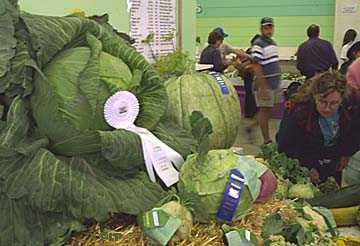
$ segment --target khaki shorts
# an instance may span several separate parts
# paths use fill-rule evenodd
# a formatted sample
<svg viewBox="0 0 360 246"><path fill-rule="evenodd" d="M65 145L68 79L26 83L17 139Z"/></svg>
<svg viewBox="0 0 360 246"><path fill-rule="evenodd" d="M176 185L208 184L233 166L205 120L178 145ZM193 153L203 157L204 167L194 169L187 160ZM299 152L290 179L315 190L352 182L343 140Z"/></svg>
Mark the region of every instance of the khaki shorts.
<svg viewBox="0 0 360 246"><path fill-rule="evenodd" d="M271 89L270 97L266 98L261 98L256 90L255 92L254 90L254 94L256 102L257 107L273 107L281 102L283 94L282 90L279 88L280 89L272 90Z"/></svg>

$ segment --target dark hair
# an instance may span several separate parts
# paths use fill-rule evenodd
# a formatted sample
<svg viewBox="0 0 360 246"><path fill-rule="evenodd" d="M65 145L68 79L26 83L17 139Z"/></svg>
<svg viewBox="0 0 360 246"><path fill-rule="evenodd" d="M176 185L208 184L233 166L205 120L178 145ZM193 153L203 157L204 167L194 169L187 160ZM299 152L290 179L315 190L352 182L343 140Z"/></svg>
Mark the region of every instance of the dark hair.
<svg viewBox="0 0 360 246"><path fill-rule="evenodd" d="M309 38L311 38L318 37L320 32L320 27L317 25L313 24L309 26L307 30L307 34Z"/></svg>
<svg viewBox="0 0 360 246"><path fill-rule="evenodd" d="M324 97L335 91L339 92L344 100L349 94L349 90L347 86L346 80L344 76L338 72L325 72L320 74L319 74L307 81L298 91L293 97L293 101L298 103L303 102L314 102L314 95L320 95Z"/></svg>
<svg viewBox="0 0 360 246"><path fill-rule="evenodd" d="M347 57L352 61L356 59L356 53L360 51L360 41L358 41L353 44L352 45L349 49L347 53Z"/></svg>
<svg viewBox="0 0 360 246"><path fill-rule="evenodd" d="M217 41L223 41L224 39L224 37L217 32L211 32L208 37L208 42L210 45L214 45Z"/></svg>
<svg viewBox="0 0 360 246"><path fill-rule="evenodd" d="M255 34L257 35L254 35L250 42L251 45L253 45L256 40L257 39L262 35L258 34Z"/></svg>
<svg viewBox="0 0 360 246"><path fill-rule="evenodd" d="M343 41L343 45L342 43L343 46L349 43L350 42L354 41L357 35L357 32L353 29L348 29L345 33Z"/></svg>

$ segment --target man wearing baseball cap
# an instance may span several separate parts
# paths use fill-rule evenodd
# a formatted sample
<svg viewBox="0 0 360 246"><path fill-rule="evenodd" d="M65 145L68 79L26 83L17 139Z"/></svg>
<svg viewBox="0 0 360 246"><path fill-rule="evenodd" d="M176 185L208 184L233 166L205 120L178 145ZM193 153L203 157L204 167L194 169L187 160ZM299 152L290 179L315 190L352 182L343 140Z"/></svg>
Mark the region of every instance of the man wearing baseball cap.
<svg viewBox="0 0 360 246"><path fill-rule="evenodd" d="M221 51L222 59L225 59L226 56L232 53L237 54L235 55L240 55L240 56L244 54L241 50L233 48L231 45L224 43L220 46L219 51L220 49L220 53ZM225 30L221 27L215 27L212 32L215 32L222 36L224 39L230 36L224 31Z"/></svg>
<svg viewBox="0 0 360 246"><path fill-rule="evenodd" d="M252 67L255 75L255 82L254 86L256 103L259 108L258 119L265 145L272 142L269 132L269 120L271 111L275 105L280 103L282 93L280 87L279 89L281 75L278 50L276 43L273 41L272 37L274 33L274 22L272 18L268 17L261 18L260 27L261 34L259 38L254 41L251 51L251 56L253 63Z"/></svg>

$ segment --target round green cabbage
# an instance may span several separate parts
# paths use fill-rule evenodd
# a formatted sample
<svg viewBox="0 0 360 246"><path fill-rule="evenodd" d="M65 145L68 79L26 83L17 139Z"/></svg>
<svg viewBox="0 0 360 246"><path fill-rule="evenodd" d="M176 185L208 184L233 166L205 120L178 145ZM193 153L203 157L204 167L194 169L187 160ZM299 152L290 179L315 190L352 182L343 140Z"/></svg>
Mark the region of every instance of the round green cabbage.
<svg viewBox="0 0 360 246"><path fill-rule="evenodd" d="M35 90L31 98L34 117L39 128L51 141L51 150L57 154L71 156L92 153L101 151L102 146L101 131L107 131L112 130L105 121L103 114L103 107L107 99L115 92L121 90L128 90L133 92L140 101L140 112L136 124L151 130L163 114L162 106L149 107L162 99L166 102L165 88L158 87L143 89L141 83L142 75L138 76L137 80L133 74L132 69L119 58L98 50L98 55L95 48L81 47L65 50L49 63L43 71L45 76L41 76L35 80ZM155 96L158 100L152 100Z"/></svg>
<svg viewBox="0 0 360 246"><path fill-rule="evenodd" d="M191 200L195 213L195 218L201 222L205 222L216 219L216 215L221 203L229 178L230 171L233 169L238 168L238 161L235 155L229 150L212 150L207 155L204 163L199 163L197 159L197 154L189 156L181 169L180 176L180 180L178 187L181 194ZM235 215L234 220L240 219L252 207L253 201L248 187L246 185Z"/></svg>
<svg viewBox="0 0 360 246"><path fill-rule="evenodd" d="M232 147L237 137L241 116L239 99L231 81L222 76L229 90L229 94L223 94L217 81L210 75L203 73L195 73L197 74L184 75L177 78L172 78L165 83L166 89L169 99L167 114L167 118L185 129L191 130L189 118L193 111L201 111L205 117L209 119L213 128L213 132L210 136L210 148L215 149L226 149Z"/></svg>

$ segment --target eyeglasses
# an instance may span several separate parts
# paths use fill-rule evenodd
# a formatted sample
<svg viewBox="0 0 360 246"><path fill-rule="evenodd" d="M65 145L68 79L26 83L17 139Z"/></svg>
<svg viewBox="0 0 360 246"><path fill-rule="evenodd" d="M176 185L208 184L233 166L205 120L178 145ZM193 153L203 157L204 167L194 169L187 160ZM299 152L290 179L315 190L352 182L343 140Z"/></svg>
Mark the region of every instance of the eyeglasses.
<svg viewBox="0 0 360 246"><path fill-rule="evenodd" d="M341 101L334 101L330 102L320 99L316 99L316 104L322 108L326 108L329 107L331 109L335 109L339 107L341 103Z"/></svg>

